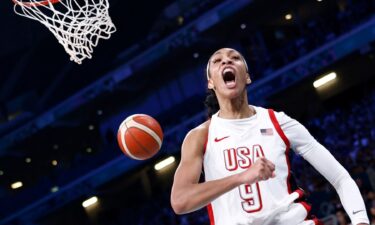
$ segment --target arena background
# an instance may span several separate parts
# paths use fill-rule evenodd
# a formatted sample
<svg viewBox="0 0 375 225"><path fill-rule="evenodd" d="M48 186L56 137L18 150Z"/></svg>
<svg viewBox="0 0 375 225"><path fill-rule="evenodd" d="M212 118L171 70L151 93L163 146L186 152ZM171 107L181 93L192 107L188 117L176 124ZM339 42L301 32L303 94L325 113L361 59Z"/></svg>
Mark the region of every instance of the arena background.
<svg viewBox="0 0 375 225"><path fill-rule="evenodd" d="M351 174L359 186L364 198L372 224L375 224L375 176L374 166L375 132L375 0L290 0L286 1L258 0L194 0L132 1L110 0L110 15L118 31L108 40L101 40L94 50L93 58L83 61L82 66L73 63L55 38L42 24L14 14L12 0L0 4L1 33L0 43L0 224L39 224L47 225L70 224L130 224L135 225L158 224L181 224L185 225L210 224L205 209L182 216L175 215L170 207L169 198L173 175L180 157L180 145L187 131L207 119L203 103L206 89L204 70L209 56L220 47L232 47L242 52L247 60L253 82L249 88L249 102L284 112L302 122L317 139L329 149ZM115 136L120 122L133 113L145 113L157 118L164 130L165 136L162 148L156 156L146 161L135 161L124 156L117 145ZM335 190L302 159L292 154L292 168L297 182L308 194L308 199L313 205L312 212L330 224L347 224ZM318 89L312 86L313 81L330 72L338 74L336 79ZM173 155L177 161L160 171L153 170L156 162ZM82 207L82 202L95 195L99 202L87 208ZM10 188L16 182L22 182L23 186L15 189Z"/></svg>

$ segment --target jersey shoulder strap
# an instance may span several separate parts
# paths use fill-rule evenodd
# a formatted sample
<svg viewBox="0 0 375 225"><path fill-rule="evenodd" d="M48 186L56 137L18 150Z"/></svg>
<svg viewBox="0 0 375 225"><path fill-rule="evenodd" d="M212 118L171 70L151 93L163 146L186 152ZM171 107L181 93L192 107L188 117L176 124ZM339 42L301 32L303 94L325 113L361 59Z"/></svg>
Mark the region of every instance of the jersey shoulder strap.
<svg viewBox="0 0 375 225"><path fill-rule="evenodd" d="M271 120L277 132L281 138L284 142L288 150L290 147L290 142L288 138L287 138L280 125L276 117L275 113L273 109L268 109L268 113Z"/></svg>
<svg viewBox="0 0 375 225"><path fill-rule="evenodd" d="M209 132L211 123L211 118L207 120L207 131L206 138L203 151L203 155L206 153L209 136Z"/></svg>

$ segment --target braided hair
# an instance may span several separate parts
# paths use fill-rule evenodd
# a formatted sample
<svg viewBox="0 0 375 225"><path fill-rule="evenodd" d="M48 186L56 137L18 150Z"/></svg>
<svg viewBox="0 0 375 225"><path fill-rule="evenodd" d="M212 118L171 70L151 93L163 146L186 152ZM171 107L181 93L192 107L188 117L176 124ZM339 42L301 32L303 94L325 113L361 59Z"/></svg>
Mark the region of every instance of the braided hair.
<svg viewBox="0 0 375 225"><path fill-rule="evenodd" d="M215 91L211 89L208 89L207 92L206 97L204 103L207 109L208 118L211 118L213 114L214 114L219 111L220 108L219 105L217 97Z"/></svg>

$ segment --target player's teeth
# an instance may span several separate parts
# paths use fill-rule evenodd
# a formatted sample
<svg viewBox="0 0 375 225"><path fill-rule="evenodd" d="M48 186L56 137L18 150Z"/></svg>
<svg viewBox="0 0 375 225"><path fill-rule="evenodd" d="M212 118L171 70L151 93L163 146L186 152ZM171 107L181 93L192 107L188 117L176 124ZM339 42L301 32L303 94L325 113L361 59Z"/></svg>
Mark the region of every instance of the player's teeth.
<svg viewBox="0 0 375 225"><path fill-rule="evenodd" d="M225 68L223 72L225 73L228 72L232 72L234 71L230 68Z"/></svg>

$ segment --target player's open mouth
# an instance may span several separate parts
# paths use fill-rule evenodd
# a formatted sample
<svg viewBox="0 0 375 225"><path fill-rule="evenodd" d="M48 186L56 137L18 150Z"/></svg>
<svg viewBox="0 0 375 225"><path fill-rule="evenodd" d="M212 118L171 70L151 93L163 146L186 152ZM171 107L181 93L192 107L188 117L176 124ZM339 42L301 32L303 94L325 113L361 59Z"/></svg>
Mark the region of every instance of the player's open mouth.
<svg viewBox="0 0 375 225"><path fill-rule="evenodd" d="M235 87L235 79L236 77L233 69L229 67L226 68L225 67L222 73L223 79L225 83L228 88L232 88Z"/></svg>

